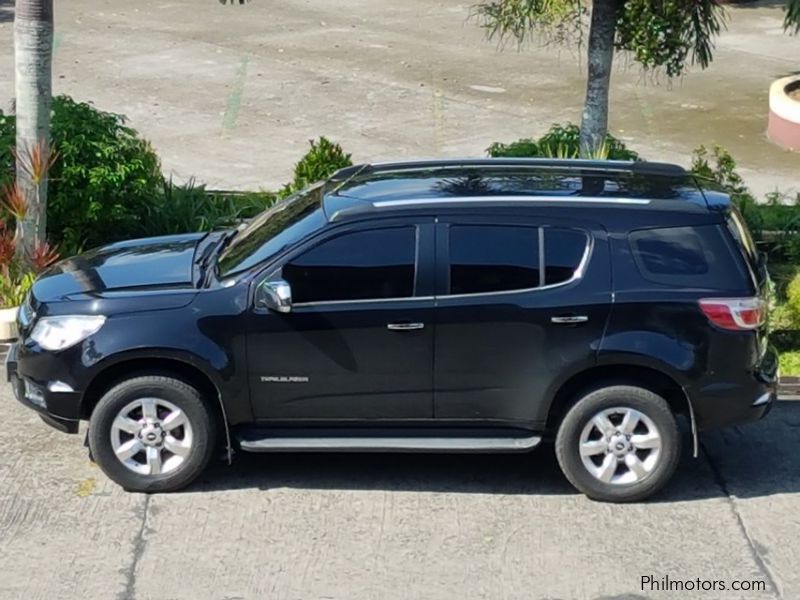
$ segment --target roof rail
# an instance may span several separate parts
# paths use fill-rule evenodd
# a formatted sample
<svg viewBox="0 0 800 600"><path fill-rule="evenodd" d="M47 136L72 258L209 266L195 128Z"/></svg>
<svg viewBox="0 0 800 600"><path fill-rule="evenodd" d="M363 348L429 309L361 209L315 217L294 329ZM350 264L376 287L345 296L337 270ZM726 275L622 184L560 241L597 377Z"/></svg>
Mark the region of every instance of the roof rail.
<svg viewBox="0 0 800 600"><path fill-rule="evenodd" d="M688 171L676 164L656 162L583 159L517 158L466 158L464 159L439 159L370 163L355 165L338 170L331 178L337 180L346 179L356 174L369 174L402 170L414 170L483 167L528 167L536 169L561 169L581 171L587 170L594 171L625 172L638 175L655 175L679 177L686 176Z"/></svg>

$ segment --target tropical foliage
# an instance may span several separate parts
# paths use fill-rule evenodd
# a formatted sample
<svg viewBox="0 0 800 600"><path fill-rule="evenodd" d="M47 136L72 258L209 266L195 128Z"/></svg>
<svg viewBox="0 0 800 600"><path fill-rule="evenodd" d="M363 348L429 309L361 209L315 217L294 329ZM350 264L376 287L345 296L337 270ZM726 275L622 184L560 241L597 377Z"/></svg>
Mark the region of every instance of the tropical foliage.
<svg viewBox="0 0 800 600"><path fill-rule="evenodd" d="M611 68L615 51L624 52L647 71L663 71L669 78L683 75L692 63L704 68L712 61L714 38L725 28L726 14L720 0L543 0L481 0L473 10L473 17L486 32L488 38L502 42L513 41L520 46L531 40L579 47L587 52L588 76L581 126L580 153L584 156L595 154L602 145L607 132ZM800 31L800 0L789 0L785 20L785 29Z"/></svg>
<svg viewBox="0 0 800 600"><path fill-rule="evenodd" d="M540 139L525 138L507 144L503 143L494 143L486 150L490 157L539 157L562 158L577 158L580 154L580 130L578 126L571 123L565 124L554 124ZM608 133L603 143L596 153L598 158L620 160L638 160L638 155L635 151L628 149L622 141Z"/></svg>
<svg viewBox="0 0 800 600"><path fill-rule="evenodd" d="M325 179L339 169L352 165L351 155L344 153L340 145L332 142L323 136L318 139L309 141L310 148L301 160L294 166L293 180L280 190L279 196L283 198L306 187L311 183Z"/></svg>

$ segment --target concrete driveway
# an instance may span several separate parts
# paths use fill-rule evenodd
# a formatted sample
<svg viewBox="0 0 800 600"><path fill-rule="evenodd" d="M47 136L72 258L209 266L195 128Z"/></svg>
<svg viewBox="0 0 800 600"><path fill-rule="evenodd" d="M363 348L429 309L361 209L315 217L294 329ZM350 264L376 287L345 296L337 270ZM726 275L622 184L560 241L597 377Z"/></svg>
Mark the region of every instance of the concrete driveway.
<svg viewBox="0 0 800 600"><path fill-rule="evenodd" d="M549 446L531 455L498 456L330 455L240 455L232 468L217 464L186 493L152 496L123 493L89 462L79 437L52 432L36 415L15 402L4 385L0 397L0 596L5 599L297 599L585 599L698 598L794 599L800 597L800 402L780 402L765 421L748 427L703 435L703 457L695 461L687 455L669 491L651 503L625 506L594 503L575 493L560 476ZM640 585L642 575L657 580L755 581L763 591L658 592Z"/></svg>

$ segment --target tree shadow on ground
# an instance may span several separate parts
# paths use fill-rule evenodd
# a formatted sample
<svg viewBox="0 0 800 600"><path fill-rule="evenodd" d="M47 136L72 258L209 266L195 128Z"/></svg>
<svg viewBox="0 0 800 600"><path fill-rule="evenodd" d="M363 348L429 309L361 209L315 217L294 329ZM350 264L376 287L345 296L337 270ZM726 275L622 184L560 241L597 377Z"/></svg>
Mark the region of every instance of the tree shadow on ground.
<svg viewBox="0 0 800 600"><path fill-rule="evenodd" d="M546 444L532 453L483 455L391 454L338 454L302 453L238 454L232 466L214 465L187 492L202 492L216 490L294 488L298 489L367 490L461 493L548 495L572 495L577 493L562 476L555 459L552 445ZM722 497L729 493L738 497L755 497L800 493L800 402L779 402L765 420L748 426L703 433L701 458L692 459L687 442L678 471L666 490L655 498L654 502L688 501Z"/></svg>
<svg viewBox="0 0 800 600"><path fill-rule="evenodd" d="M9 22L13 21L14 17L14 0L0 0L0 23Z"/></svg>

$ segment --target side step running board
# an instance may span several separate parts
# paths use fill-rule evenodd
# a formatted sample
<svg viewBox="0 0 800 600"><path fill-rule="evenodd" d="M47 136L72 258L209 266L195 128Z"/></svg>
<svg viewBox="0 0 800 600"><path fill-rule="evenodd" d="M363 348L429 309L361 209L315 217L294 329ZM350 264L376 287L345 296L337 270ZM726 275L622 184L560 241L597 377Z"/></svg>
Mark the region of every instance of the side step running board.
<svg viewBox="0 0 800 600"><path fill-rule="evenodd" d="M537 446L542 441L538 435L515 435L505 436L481 435L466 437L440 434L403 437L398 430L386 435L366 435L362 432L356 435L331 434L329 430L314 436L308 436L308 429L302 432L306 435L288 434L272 430L269 435L256 436L252 433L237 437L242 451L255 452L381 452L460 453L525 452Z"/></svg>

